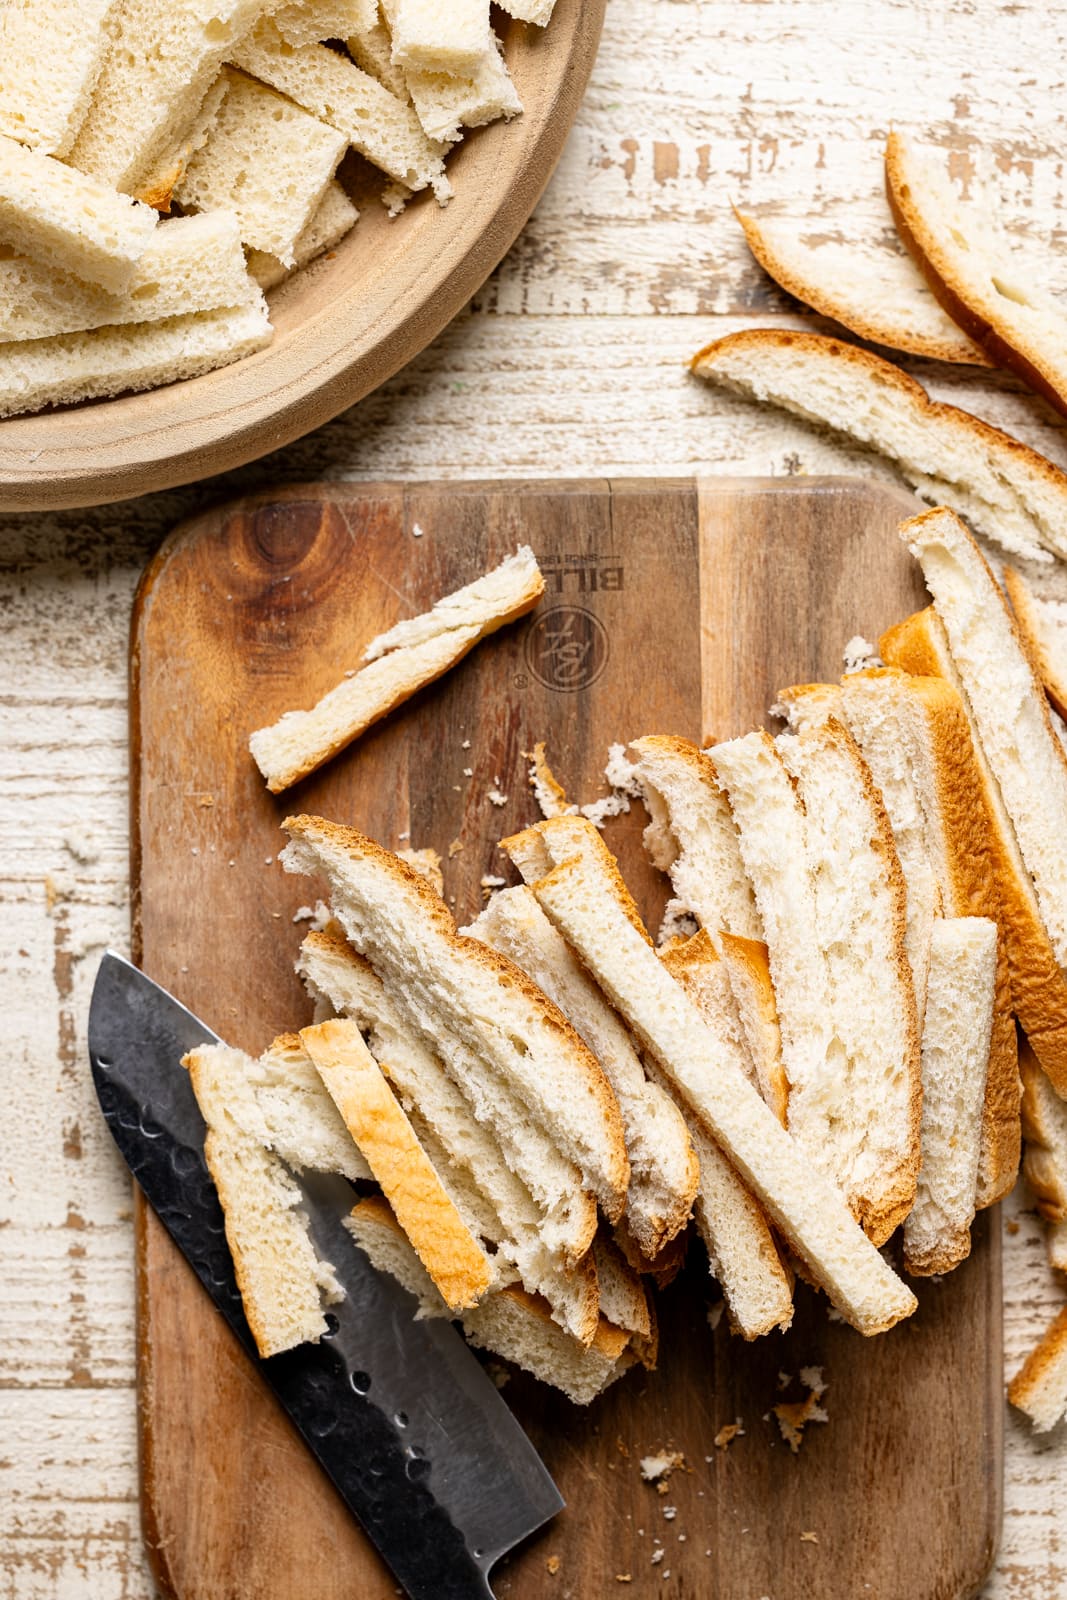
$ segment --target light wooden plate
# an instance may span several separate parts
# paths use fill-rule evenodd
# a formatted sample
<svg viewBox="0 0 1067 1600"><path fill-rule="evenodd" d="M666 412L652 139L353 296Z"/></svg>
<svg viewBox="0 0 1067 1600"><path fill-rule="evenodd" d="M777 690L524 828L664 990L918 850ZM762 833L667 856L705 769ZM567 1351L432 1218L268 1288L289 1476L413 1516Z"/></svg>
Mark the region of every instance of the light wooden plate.
<svg viewBox="0 0 1067 1600"><path fill-rule="evenodd" d="M369 393L425 347L470 299L509 248L530 215L558 160L591 73L607 0L560 0L544 31L509 21L503 33L506 56L524 106L523 116L470 134L447 163L456 194L444 210L424 194L392 221L378 202L370 203L333 258L316 263L270 296L275 334L271 347L228 368L142 395L87 404L0 422L0 511L58 509L124 499L232 469L305 435Z"/></svg>

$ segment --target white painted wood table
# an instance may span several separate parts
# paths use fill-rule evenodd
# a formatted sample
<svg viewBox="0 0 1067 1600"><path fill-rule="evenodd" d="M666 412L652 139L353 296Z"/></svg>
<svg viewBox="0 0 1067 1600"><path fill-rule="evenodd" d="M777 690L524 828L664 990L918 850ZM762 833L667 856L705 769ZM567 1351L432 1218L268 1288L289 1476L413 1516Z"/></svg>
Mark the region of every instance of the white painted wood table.
<svg viewBox="0 0 1067 1600"><path fill-rule="evenodd" d="M893 122L943 147L958 174L987 158L1012 220L1038 253L1051 286L1067 291L1062 121L1067 0L1029 7L1014 0L819 0L611 0L599 63L559 171L522 239L471 308L420 359L369 400L304 442L222 481L88 512L0 519L0 879L6 1051L0 1133L0 1597L4 1600L140 1600L152 1594L138 1531L134 1392L133 1264L129 1185L95 1109L83 1047L87 997L101 948L127 944L126 644L131 600L141 567L177 520L216 498L274 482L334 478L862 471L892 475L870 458L826 442L801 425L717 395L684 374L683 361L718 332L799 315L749 260L728 203L774 202L846 239L860 237L881 214L879 149ZM1007 1420L1006 1505L1002 1553L985 1595L1001 1600L1059 1600L1067 1591L1067 1428L1035 1441L1013 1413ZM1029 1196L1021 1191L1006 1209L1006 1361L1011 1371L1066 1295L1049 1271ZM1004 375L907 363L939 397L959 401L1067 464L1067 433L1049 410Z"/></svg>

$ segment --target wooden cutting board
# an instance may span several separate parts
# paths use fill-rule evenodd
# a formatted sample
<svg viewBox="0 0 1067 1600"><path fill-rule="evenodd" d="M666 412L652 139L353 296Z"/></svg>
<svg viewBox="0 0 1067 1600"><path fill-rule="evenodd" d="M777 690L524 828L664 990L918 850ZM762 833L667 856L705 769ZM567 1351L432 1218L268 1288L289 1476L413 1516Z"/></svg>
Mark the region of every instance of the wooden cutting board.
<svg viewBox="0 0 1067 1600"><path fill-rule="evenodd" d="M543 737L558 775L581 800L599 795L608 745L654 730L716 740L759 725L779 686L839 672L843 643L857 632L870 637L923 602L922 583L893 530L915 503L880 484L827 480L326 486L285 489L218 509L177 531L147 571L135 611L132 646L133 901L135 949L147 970L233 1043L255 1050L311 1016L292 963L319 885L281 872L279 823L289 810L313 810L360 827L391 847L434 845L446 858L446 892L460 921L479 909L482 876L507 873L494 841L535 818L523 753ZM682 1600L951 1600L976 1594L994 1556L1001 1514L1001 1300L999 1232L980 1217L970 1261L942 1282L919 1284L920 1311L891 1334L869 1341L828 1319L826 1301L799 1285L794 1328L746 1346L708 1315L719 1299L698 1243L681 1278L658 1297L662 1352L656 1374L630 1374L585 1411L520 1374L503 1391L556 1477L569 1508L495 1575L496 1593L514 1599L672 1596ZM144 1527L158 1581L181 1600L379 1600L395 1587L151 1214L139 1214L140 1386ZM535 616L494 636L448 676L289 797L270 798L247 752L248 732L331 687L373 635L497 562L523 540L534 546L549 588ZM798 1455L783 1443L771 1407L802 1396L797 1374L807 1365L823 1368L829 1423L810 1426ZM642 860L638 808L606 829L650 924L657 926L665 885ZM686 1457L663 1496L640 1478L639 1458L671 1446ZM744 1434L716 1449L717 1432L740 1419Z"/></svg>

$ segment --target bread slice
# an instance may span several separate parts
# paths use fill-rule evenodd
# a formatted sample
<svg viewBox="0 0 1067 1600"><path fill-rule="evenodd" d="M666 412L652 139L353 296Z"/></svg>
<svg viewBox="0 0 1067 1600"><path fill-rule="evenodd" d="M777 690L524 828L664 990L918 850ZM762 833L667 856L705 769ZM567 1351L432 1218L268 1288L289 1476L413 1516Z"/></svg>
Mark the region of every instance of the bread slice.
<svg viewBox="0 0 1067 1600"><path fill-rule="evenodd" d="M594 1242L592 1252L596 1266L602 1316L614 1325L647 1342L653 1338L655 1330L654 1311L649 1293L642 1280L608 1232L601 1228Z"/></svg>
<svg viewBox="0 0 1067 1600"><path fill-rule="evenodd" d="M1011 553L1040 562L1067 555L1067 475L1019 441L959 409L932 401L920 384L893 365L859 348L822 336L792 330L762 329L732 334L709 345L693 358L690 369L701 377L758 400L776 404L812 423L824 425L876 450L894 462L922 499L959 511L977 531Z"/></svg>
<svg viewBox="0 0 1067 1600"><path fill-rule="evenodd" d="M267 1130L260 1118L248 1074L254 1065L240 1052L222 1045L198 1048L183 1059L206 1124L205 1157L222 1205L227 1239L246 1316L260 1355L265 1358L306 1342L317 1342L328 1329L323 1307L344 1297L331 1265L319 1260L310 1239L306 1214L301 1211L302 1193L278 1156L265 1149Z"/></svg>
<svg viewBox="0 0 1067 1600"><path fill-rule="evenodd" d="M232 60L239 68L295 101L302 109L338 130L361 155L414 192L431 186L442 203L451 193L443 168L444 147L427 139L413 108L388 92L380 83L329 47L317 43L296 48L288 45L268 18L235 49Z"/></svg>
<svg viewBox="0 0 1067 1600"><path fill-rule="evenodd" d="M912 676L893 668L855 672L842 680L841 705L844 718L860 744L889 810L902 860L911 856L910 838L914 819L906 801L909 790L919 808L924 849L945 917L982 917L1001 923L1001 899L991 840L996 830L988 808L965 709L955 688L948 681L930 676ZM1008 939L998 939L996 986L976 1200L980 1210L1010 1192L1018 1172L1020 1145L1018 1052L1012 1002Z"/></svg>
<svg viewBox="0 0 1067 1600"><path fill-rule="evenodd" d="M157 227L138 263L127 292L118 297L24 256L0 257L0 342L43 339L108 326L143 324L189 313L234 307L259 300L255 284L249 281L236 220L224 211L208 215L176 218Z"/></svg>
<svg viewBox="0 0 1067 1600"><path fill-rule="evenodd" d="M301 1041L426 1270L453 1313L476 1304L493 1282L493 1271L484 1250L463 1221L355 1024L338 1018L301 1030Z"/></svg>
<svg viewBox="0 0 1067 1600"><path fill-rule="evenodd" d="M409 98L407 76L403 69L392 61L392 43L389 28L376 4L374 23L347 37L347 47L355 64L379 82L392 94L402 101Z"/></svg>
<svg viewBox="0 0 1067 1600"><path fill-rule="evenodd" d="M949 511L932 511L904 523L900 534L921 564L979 730L984 749L1007 807L1060 968L1067 966L1067 755L1053 728L1045 699L1003 595L981 553L959 518Z"/></svg>
<svg viewBox="0 0 1067 1600"><path fill-rule="evenodd" d="M544 593L544 580L531 550L523 546L489 573L438 601L430 611L401 622L371 642L363 654L364 667L344 679L309 711L289 711L277 723L252 733L248 745L272 793L279 793L311 773L358 738L366 729L460 661L477 643L508 623L530 612Z"/></svg>
<svg viewBox="0 0 1067 1600"><path fill-rule="evenodd" d="M697 1163L682 1116L665 1092L647 1081L641 1062L627 1031L544 914L530 888L516 887L495 893L480 917L463 933L484 942L514 962L553 1000L598 1060L619 1102L631 1171L625 1213L630 1230L645 1256L652 1259L688 1222L698 1180Z"/></svg>
<svg viewBox="0 0 1067 1600"><path fill-rule="evenodd" d="M997 928L988 918L938 919L933 929L928 999L922 1039L922 1154L915 1203L904 1224L904 1260L909 1273L924 1275L948 1272L970 1253L970 1228L974 1215L996 979Z"/></svg>
<svg viewBox="0 0 1067 1600"><path fill-rule="evenodd" d="M1028 1415L1037 1433L1049 1432L1067 1413L1067 1305L1060 1312L1037 1346L1028 1355L1022 1367L1008 1386L1008 1397L1011 1403Z"/></svg>
<svg viewBox="0 0 1067 1600"><path fill-rule="evenodd" d="M333 1013L349 1017L359 1024L411 1119L419 1119L420 1139L430 1126L455 1173L465 1173L497 1220L482 1221L483 1235L497 1246L498 1254L513 1262L525 1287L544 1296L559 1323L585 1344L593 1338L597 1324L597 1281L584 1256L571 1272L565 1268L563 1258L587 1250L595 1225L595 1204L579 1204L576 1216L555 1217L535 1195L524 1174L544 1178L561 1160L536 1129L525 1128L519 1140L500 1139L493 1126L479 1121L463 1085L453 1080L435 1051L406 1023L367 961L353 950L336 924L306 936L297 967L315 999L326 999ZM481 1105L495 1106L500 1093L490 1085L480 1092Z"/></svg>
<svg viewBox="0 0 1067 1600"><path fill-rule="evenodd" d="M223 103L233 80L233 75L224 69L206 91L204 98L192 119L175 134L170 137L160 153L142 173L135 186L135 196L165 215L171 211L175 189L181 181L191 160L203 147L213 130Z"/></svg>
<svg viewBox="0 0 1067 1600"><path fill-rule="evenodd" d="M1012 369L1062 413L1067 414L1067 318L1052 296L1034 286L1027 263L1019 260L987 203L971 204L961 202L941 166L911 138L894 129L888 137L885 159L887 193L897 230L937 299L960 328L988 353L992 363Z"/></svg>
<svg viewBox="0 0 1067 1600"><path fill-rule="evenodd" d="M539 900L645 1046L706 1125L752 1193L849 1323L868 1335L884 1330L915 1310L915 1300L853 1220L841 1193L805 1156L740 1070L725 1066L720 1045L693 1004L619 906L609 877L588 859L575 858L556 868L535 887Z"/></svg>
<svg viewBox="0 0 1067 1600"><path fill-rule="evenodd" d="M276 256L252 249L247 254L247 271L263 290L269 290L285 280L290 274L333 249L358 221L359 213L337 181L331 181L310 220L292 246L293 268L287 268Z"/></svg>
<svg viewBox="0 0 1067 1600"><path fill-rule="evenodd" d="M9 0L0 10L0 133L57 159L67 156L88 110L108 46L106 21L118 0L82 0L77 9L77 26L63 28L64 14L36 0ZM61 46L57 38L57 26L63 29Z"/></svg>
<svg viewBox="0 0 1067 1600"><path fill-rule="evenodd" d="M920 1151L921 1091L920 1041L913 984L906 952L906 891L888 815L859 749L844 725L831 718L822 725L777 741L786 765L796 781L804 812L807 859L814 887L816 929L830 983L832 1025L844 1059L809 1122L800 1097L789 1105L789 1128L805 1129L809 1149L822 1136L834 1152L833 1169L857 1217L875 1242L884 1243L913 1206Z"/></svg>
<svg viewBox="0 0 1067 1600"><path fill-rule="evenodd" d="M504 1358L565 1393L575 1404L587 1404L634 1363L629 1351L630 1335L602 1319L588 1348L580 1344L554 1324L543 1301L521 1289L508 1287L486 1296L476 1307L463 1313L462 1325L469 1342ZM445 1315L448 1311L385 1201L375 1195L359 1203L345 1225L377 1269L389 1272L418 1299L421 1315Z"/></svg>
<svg viewBox="0 0 1067 1600"><path fill-rule="evenodd" d="M933 920L941 911L941 899L935 873L927 851L923 815L899 732L882 718L864 714L869 704L850 691L852 680L863 674L846 675L841 684L803 684L779 691L775 712L783 713L795 731L820 725L832 717L846 727L857 743L887 812L906 889L906 950L913 981L917 1015L921 1022L924 1010Z"/></svg>
<svg viewBox="0 0 1067 1600"><path fill-rule="evenodd" d="M268 0L215 0L207 7L199 0L171 0L165 7L156 0L122 0L108 15L109 48L88 113L69 157L73 166L128 194L139 193L138 186L157 171L160 158L193 121L236 43L268 8Z"/></svg>
<svg viewBox="0 0 1067 1600"><path fill-rule="evenodd" d="M200 211L225 210L236 215L243 243L275 256L288 268L295 264L295 244L310 222L348 146L345 136L264 85L236 72L203 148L193 156L173 193L183 208Z"/></svg>
<svg viewBox="0 0 1067 1600"><path fill-rule="evenodd" d="M623 1210L630 1173L619 1106L599 1064L556 1006L510 961L476 941L459 936L448 908L406 864L355 830L306 816L288 819L284 825L292 840L281 858L288 871L324 873L330 885L333 909L349 938L369 960L407 1016L427 1038L436 1038L445 1063L456 1044L480 1057L511 1100L513 1096L525 1107L526 1118L545 1130L599 1200L609 1221L617 1220Z"/></svg>
<svg viewBox="0 0 1067 1600"><path fill-rule="evenodd" d="M673 891L680 904L694 915L718 948L722 930L750 940L760 940L764 932L753 892L742 858L735 822L710 760L690 741L670 736L648 736L632 741L634 773L650 818L644 834L644 844L654 865L670 875Z"/></svg>
<svg viewBox="0 0 1067 1600"><path fill-rule="evenodd" d="M264 1143L296 1172L307 1170L341 1174L351 1181L372 1180L374 1174L353 1139L297 1034L287 1034L277 1037L259 1060L249 1065L247 1073L266 1135Z"/></svg>
<svg viewBox="0 0 1067 1600"><path fill-rule="evenodd" d="M376 23L378 12L377 0L297 0L272 12L272 21L284 40L291 46L299 47L331 40L346 40L349 36L370 28Z"/></svg>
<svg viewBox="0 0 1067 1600"><path fill-rule="evenodd" d="M495 36L491 33L488 45L475 67L462 75L451 76L443 72L408 68L406 78L407 89L425 133L433 140L451 143L461 138L463 129L480 127L502 118L508 120L522 112L523 107Z"/></svg>
<svg viewBox="0 0 1067 1600"><path fill-rule="evenodd" d="M414 69L457 76L473 72L483 59L489 46L490 23L489 0L395 0L390 8L393 56L396 63L407 70Z"/></svg>
<svg viewBox="0 0 1067 1600"><path fill-rule="evenodd" d="M958 795L958 848L954 856L963 882L968 851L979 861L983 845L988 847L999 910L998 921L1009 962L1012 1003L1034 1049L1054 1084L1067 1086L1067 980L1061 970L1040 913L1034 886L1021 855L1014 828L982 743L980 730L949 648L944 626L932 607L906 619L883 634L878 647L884 659L908 673L939 678L951 688L969 723L971 764L958 761L964 746L957 746L958 791L950 770L941 765L940 799L946 805ZM1018 1102L1018 1084L1010 1082L1005 1069L1003 1110L1006 1116ZM952 839L955 831L948 827L945 838Z"/></svg>
<svg viewBox="0 0 1067 1600"><path fill-rule="evenodd" d="M47 155L39 154L9 139L0 137L0 238L12 248L57 271L67 273L116 295L129 289L138 263L148 246L158 221L155 212Z"/></svg>
<svg viewBox="0 0 1067 1600"><path fill-rule="evenodd" d="M992 360L961 330L931 292L917 266L900 246L878 248L875 260L864 259L855 244L842 244L827 239L823 228L817 246L806 241L817 230L811 222L744 214L733 208L753 255L766 272L786 291L822 315L834 319L862 339L925 358L978 366L992 366Z"/></svg>
<svg viewBox="0 0 1067 1600"><path fill-rule="evenodd" d="M1005 564L1003 571L1003 580L1019 631L1032 663L1053 708L1061 718L1067 719L1067 602L1040 598L1016 569Z"/></svg>
<svg viewBox="0 0 1067 1600"><path fill-rule="evenodd" d="M720 932L720 958L728 974L731 992L755 1071L757 1084L764 1099L784 1126L787 1120L788 1083L782 1059L781 1032L766 943Z"/></svg>
<svg viewBox="0 0 1067 1600"><path fill-rule="evenodd" d="M1051 1224L1067 1222L1067 1102L1056 1093L1033 1052L1024 1041L1020 1054L1020 1068L1023 1085L1022 1116L1026 1142L1023 1166L1025 1176L1035 1196L1039 1212Z"/></svg>
<svg viewBox="0 0 1067 1600"><path fill-rule="evenodd" d="M246 305L168 318L157 322L91 330L87 332L0 346L0 417L38 410L44 407L150 389L215 370L264 348L273 337L267 309L261 296Z"/></svg>

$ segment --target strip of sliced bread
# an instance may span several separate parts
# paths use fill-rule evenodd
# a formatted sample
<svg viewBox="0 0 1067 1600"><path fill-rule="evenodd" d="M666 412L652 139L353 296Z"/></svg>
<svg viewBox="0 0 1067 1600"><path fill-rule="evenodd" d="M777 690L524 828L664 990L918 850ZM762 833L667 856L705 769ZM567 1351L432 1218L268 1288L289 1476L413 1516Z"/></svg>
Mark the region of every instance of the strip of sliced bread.
<svg viewBox="0 0 1067 1600"><path fill-rule="evenodd" d="M647 736L633 741L634 771L650 820L644 834L644 844L654 865L669 874L676 898L704 927L717 948L723 931L751 940L762 939L763 930L752 887L747 876L730 807L709 758L689 741L671 736Z"/></svg>
<svg viewBox="0 0 1067 1600"><path fill-rule="evenodd" d="M809 1161L739 1069L731 1069L718 1042L692 1002L619 907L610 884L586 859L574 858L555 869L535 887L541 903L645 1045L706 1125L745 1183L847 1321L867 1335L883 1331L914 1311L916 1300L855 1223L839 1190Z"/></svg>
<svg viewBox="0 0 1067 1600"><path fill-rule="evenodd" d="M488 50L490 29L489 0L395 0L390 7L393 59L401 67L455 76L470 73L476 69Z"/></svg>
<svg viewBox="0 0 1067 1600"><path fill-rule="evenodd" d="M308 711L288 711L277 723L252 733L248 745L272 793L279 793L312 772L357 739L366 729L457 663L482 639L532 610L544 592L544 580L530 548L521 545L517 552L482 577L438 601L430 611L402 621L370 643L363 653L364 667L340 683Z"/></svg>
<svg viewBox="0 0 1067 1600"><path fill-rule="evenodd" d="M224 69L209 87L195 115L176 135L170 138L160 153L138 179L134 196L163 214L170 213L176 187L183 177L190 161L203 147L212 131L232 81L232 75Z"/></svg>
<svg viewBox="0 0 1067 1600"><path fill-rule="evenodd" d="M979 860L984 845L990 854L1002 941L1008 953L1013 1008L1053 1084L1067 1086L1067 980L1060 968L1040 912L1034 886L1021 855L1013 825L982 743L980 730L949 647L945 629L933 606L902 621L882 636L878 647L885 661L921 678L938 678L951 688L969 724L971 765L964 760L964 746L957 745L958 790L934 740L939 767L939 798L943 807L957 801L957 824L943 829L946 840L960 839L954 858L959 879L964 883L967 852ZM1018 1083L1004 1071L1004 1115L1018 1105Z"/></svg>
<svg viewBox="0 0 1067 1600"><path fill-rule="evenodd" d="M876 250L874 260L864 258L854 244L845 245L821 234L816 245L808 241L815 230L810 222L743 213L733 208L753 255L766 272L786 291L822 315L834 319L862 339L930 359L985 367L994 364L940 305L906 251L887 242Z"/></svg>
<svg viewBox="0 0 1067 1600"><path fill-rule="evenodd" d="M595 1239L592 1252L595 1260L600 1295L601 1313L608 1321L645 1341L653 1336L655 1326L651 1300L639 1273L635 1271L609 1233L602 1228Z"/></svg>
<svg viewBox="0 0 1067 1600"><path fill-rule="evenodd" d="M1001 899L991 840L995 829L984 794L965 708L952 684L940 678L909 675L891 667L848 674L842 682L841 703L844 718L860 744L889 810L903 863L914 821L906 805L908 789L919 807L925 854L945 917L981 917L1002 922ZM997 945L997 974L976 1200L979 1210L998 1201L1012 1188L1018 1171L1020 1146L1018 1049L1012 1003L1008 940L1002 936Z"/></svg>
<svg viewBox="0 0 1067 1600"><path fill-rule="evenodd" d="M206 1124L205 1155L224 1214L226 1235L245 1312L258 1352L265 1358L309 1341L317 1342L328 1328L323 1307L344 1297L331 1266L319 1260L310 1239L306 1215L301 1211L302 1193L279 1157L265 1149L267 1130L260 1118L249 1076L253 1064L242 1053L221 1045L196 1049L183 1059Z"/></svg>
<svg viewBox="0 0 1067 1600"><path fill-rule="evenodd" d="M1036 1198L1038 1210L1047 1221L1056 1225L1067 1221L1067 1102L1056 1093L1030 1047L1024 1042L1019 1056L1023 1087L1022 1114L1026 1143L1023 1166L1026 1178Z"/></svg>
<svg viewBox="0 0 1067 1600"><path fill-rule="evenodd" d="M355 830L306 816L288 819L284 825L292 840L281 858L288 871L324 873L330 885L333 908L348 937L367 958L397 999L402 988L405 1011L427 1037L436 1038L446 1063L454 1042L482 1058L511 1097L515 1096L581 1174L585 1186L597 1196L609 1220L616 1221L623 1211L629 1176L622 1119L616 1098L598 1062L556 1006L509 960L476 941L460 937L448 908L406 864Z"/></svg>
<svg viewBox="0 0 1067 1600"><path fill-rule="evenodd" d="M251 249L247 254L247 271L263 290L273 288L286 279L292 271L299 270L320 256L332 250L358 221L359 213L337 180L329 184L309 222L293 244L293 267L288 269L275 255Z"/></svg>
<svg viewBox="0 0 1067 1600"><path fill-rule="evenodd" d="M1067 719L1067 602L1040 598L1016 569L1006 564L1003 569L1003 580L1020 633L1036 672L1054 709L1061 718Z"/></svg>
<svg viewBox="0 0 1067 1600"><path fill-rule="evenodd" d="M160 158L192 123L235 44L268 8L268 0L216 0L208 7L199 0L173 0L163 7L158 0L122 0L107 17L110 45L87 116L70 155L71 165L124 192L134 195L145 180L158 171Z"/></svg>
<svg viewBox="0 0 1067 1600"><path fill-rule="evenodd" d="M492 1127L479 1121L462 1087L453 1080L435 1051L407 1024L369 964L352 949L337 925L308 935L301 948L298 969L316 999L325 998L334 1013L352 1018L365 1031L376 1058L382 1063L409 1116L417 1116L433 1129L455 1170L464 1171L498 1218L485 1234L516 1267L525 1287L544 1296L560 1324L586 1344L593 1337L597 1323L597 1282L581 1261L575 1271L566 1271L560 1256L588 1242L596 1215L578 1217L581 1238L576 1241L568 1218L559 1223L535 1196L523 1175L531 1159L549 1172L557 1158L540 1144L539 1131L526 1129L521 1141L503 1142ZM483 1099L490 1107L497 1102L489 1089Z"/></svg>
<svg viewBox="0 0 1067 1600"><path fill-rule="evenodd" d="M1001 590L968 530L951 511L930 511L903 524L900 534L920 562L980 732L981 741L1010 816L1059 965L1067 968L1067 755L1052 726L1047 704Z"/></svg>
<svg viewBox="0 0 1067 1600"><path fill-rule="evenodd" d="M476 1304L494 1281L490 1262L448 1195L395 1096L353 1022L336 1019L304 1029L299 1037L412 1245L450 1310L456 1312Z"/></svg>
<svg viewBox="0 0 1067 1600"><path fill-rule="evenodd" d="M370 28L376 23L378 11L377 0L297 0L272 12L273 23L287 43L295 47L332 40L346 40L349 36Z"/></svg>
<svg viewBox="0 0 1067 1600"><path fill-rule="evenodd" d="M922 1153L915 1203L904 1224L904 1259L908 1272L924 1275L948 1272L969 1255L976 1194L997 967L997 927L986 918L938 919L933 930L928 998L922 1038Z"/></svg>
<svg viewBox="0 0 1067 1600"><path fill-rule="evenodd" d="M862 717L863 701L858 717L850 718L845 695L854 675L848 675L840 685L816 684L798 685L779 691L775 712L783 714L795 731L818 726L832 717L847 728L857 742L889 817L895 846L906 887L906 949L914 986L917 1016L923 1017L933 921L941 910L939 886L926 847L924 820L908 764L907 753L895 730L887 728L883 720Z"/></svg>
<svg viewBox="0 0 1067 1600"><path fill-rule="evenodd" d="M580 1344L555 1325L543 1300L520 1289L508 1287L486 1296L478 1306L462 1314L463 1330L471 1343L513 1362L540 1380L562 1390L575 1404L587 1404L633 1363L628 1358L629 1334L602 1319L588 1348ZM359 1203L345 1225L376 1268L390 1273L418 1299L421 1315L445 1315L448 1311L384 1199L374 1195Z"/></svg>
<svg viewBox="0 0 1067 1600"><path fill-rule="evenodd" d="M1053 298L1034 284L1028 264L1018 260L987 199L968 204L960 200L941 165L912 139L896 130L889 134L885 158L887 192L897 230L935 296L957 325L987 353L993 364L1013 369L1062 413L1067 414L1067 318Z"/></svg>
<svg viewBox="0 0 1067 1600"><path fill-rule="evenodd" d="M155 211L52 158L0 136L0 241L54 270L67 273L116 295L128 291L137 266L150 242L158 221Z"/></svg>
<svg viewBox="0 0 1067 1600"><path fill-rule="evenodd" d="M231 57L236 66L289 97L313 116L337 129L363 157L414 192L432 186L439 200L446 201L451 191L444 173L443 147L427 139L413 107L390 94L380 83L338 53L319 43L292 48L267 18L242 42Z"/></svg>
<svg viewBox="0 0 1067 1600"><path fill-rule="evenodd" d="M226 210L236 215L243 244L275 256L288 268L295 264L295 244L309 224L348 146L345 136L268 87L240 73L233 73L229 88L203 147L192 157L173 194L184 208L199 211Z"/></svg>
<svg viewBox="0 0 1067 1600"><path fill-rule="evenodd" d="M0 346L0 417L38 410L44 407L150 389L206 373L248 356L268 345L273 334L266 305L261 296L243 306L189 314L144 324L135 324Z"/></svg>
<svg viewBox="0 0 1067 1600"><path fill-rule="evenodd" d="M895 462L908 482L925 501L957 510L976 530L1009 552L1039 562L1067 554L1067 475L1024 444L964 411L931 400L921 385L890 363L856 347L823 336L790 330L764 329L731 334L696 353L690 369L703 378L760 401L771 403L869 446Z"/></svg>
<svg viewBox="0 0 1067 1600"><path fill-rule="evenodd" d="M1067 1305L1057 1316L1039 1343L1030 1353L1008 1387L1008 1397L1011 1403L1028 1415L1037 1433L1049 1432L1067 1413Z"/></svg>
<svg viewBox="0 0 1067 1600"><path fill-rule="evenodd" d="M247 1069L266 1136L265 1145L297 1172L304 1170L338 1173L352 1181L373 1179L372 1171L350 1134L338 1110L306 1052L298 1034L287 1034L277 1037L263 1055Z"/></svg>
<svg viewBox="0 0 1067 1600"><path fill-rule="evenodd" d="M119 0L79 0L76 26L64 28L61 45L56 36L62 14L36 0L9 0L0 10L0 133L46 154L61 158L68 155L88 110L108 47L107 17Z"/></svg>
<svg viewBox="0 0 1067 1600"><path fill-rule="evenodd" d="M857 745L842 723L831 718L821 725L777 741L785 763L797 783L804 812L807 857L814 888L817 932L830 982L832 1026L845 1058L810 1130L809 1141L819 1138L819 1122L836 1152L835 1173L857 1216L875 1243L884 1243L913 1206L920 1151L921 1091L920 1041L913 983L906 953L906 890L887 812ZM788 1125L799 1127L790 1104Z"/></svg>
<svg viewBox="0 0 1067 1600"><path fill-rule="evenodd" d="M152 235L125 294L114 295L20 255L0 259L0 342L43 339L108 326L143 324L188 313L238 306L258 299L255 284L249 281L235 217L224 211L208 215L176 218L160 225Z"/></svg>
<svg viewBox="0 0 1067 1600"><path fill-rule="evenodd" d="M698 1182L697 1162L682 1117L672 1101L655 1085L648 1082L630 1035L544 914L530 888L518 887L497 892L477 920L463 933L483 941L513 961L554 1001L596 1057L615 1093L622 1117L631 1172L625 1212L629 1227L643 1254L651 1260L687 1223Z"/></svg>
<svg viewBox="0 0 1067 1600"><path fill-rule="evenodd" d="M766 943L721 932L719 955L727 971L732 995L755 1069L757 1083L765 1101L785 1126L787 1120L788 1083L782 1059L781 1032Z"/></svg>

